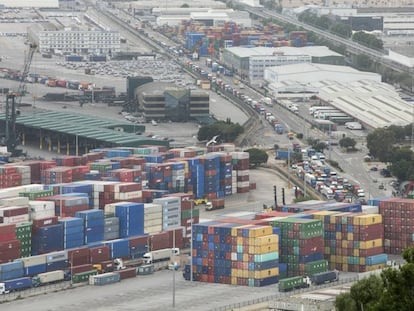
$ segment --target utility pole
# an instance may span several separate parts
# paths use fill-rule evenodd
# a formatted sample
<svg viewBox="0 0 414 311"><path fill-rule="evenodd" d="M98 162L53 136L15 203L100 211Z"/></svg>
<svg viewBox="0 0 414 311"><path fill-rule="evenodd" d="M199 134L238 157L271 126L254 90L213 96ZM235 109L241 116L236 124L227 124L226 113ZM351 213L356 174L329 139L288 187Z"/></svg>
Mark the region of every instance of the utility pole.
<svg viewBox="0 0 414 311"><path fill-rule="evenodd" d="M274 192L274 210L276 210L277 206L277 188L274 184L273 188Z"/></svg>

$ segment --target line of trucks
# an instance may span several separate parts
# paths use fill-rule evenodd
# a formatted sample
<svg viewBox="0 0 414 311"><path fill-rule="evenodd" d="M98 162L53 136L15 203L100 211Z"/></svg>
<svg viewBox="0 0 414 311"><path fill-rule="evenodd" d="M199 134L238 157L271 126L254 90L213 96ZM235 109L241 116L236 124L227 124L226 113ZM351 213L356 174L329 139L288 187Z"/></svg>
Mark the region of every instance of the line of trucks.
<svg viewBox="0 0 414 311"><path fill-rule="evenodd" d="M339 280L339 271L335 270L318 273L311 276L299 276L282 279L279 282L279 291L284 292L291 291L295 289L307 288L313 285L321 285L327 283L335 282Z"/></svg>
<svg viewBox="0 0 414 311"><path fill-rule="evenodd" d="M99 274L108 273L115 271L124 270L130 268L136 268L137 275L144 275L154 273L154 264L166 262L163 267L177 270L180 266L179 256L180 252L180 248L166 248L145 253L141 258L126 260L119 258L114 259L113 265L104 267L100 264L93 265L93 268L97 270ZM0 294L7 294L13 292L56 283L63 281L70 281L72 277L71 274L71 268L67 270L58 270L42 273L32 277L23 277L15 279L0 281Z"/></svg>

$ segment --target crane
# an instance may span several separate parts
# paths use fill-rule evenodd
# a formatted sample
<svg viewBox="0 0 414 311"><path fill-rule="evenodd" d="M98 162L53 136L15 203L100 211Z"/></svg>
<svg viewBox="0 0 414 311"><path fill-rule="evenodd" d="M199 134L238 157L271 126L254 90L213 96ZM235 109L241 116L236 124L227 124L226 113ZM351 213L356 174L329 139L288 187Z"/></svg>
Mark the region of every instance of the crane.
<svg viewBox="0 0 414 311"><path fill-rule="evenodd" d="M26 56L17 91L8 93L6 96L5 127L5 143L7 147L7 150L13 157L21 155L21 150L17 149L18 142L18 138L16 132L16 118L19 113L15 106L20 107L21 103L21 99L26 91L26 86L27 76L29 72L31 63L35 52L38 46L32 42L29 46L29 50ZM18 97L18 103L16 103L16 97Z"/></svg>

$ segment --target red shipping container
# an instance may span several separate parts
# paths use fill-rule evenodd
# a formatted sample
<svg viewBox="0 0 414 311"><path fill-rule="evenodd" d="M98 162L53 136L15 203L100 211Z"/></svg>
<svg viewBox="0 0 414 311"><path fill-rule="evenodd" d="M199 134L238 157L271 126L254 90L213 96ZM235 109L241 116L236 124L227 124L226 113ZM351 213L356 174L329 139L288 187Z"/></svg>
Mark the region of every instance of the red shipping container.
<svg viewBox="0 0 414 311"><path fill-rule="evenodd" d="M83 264L85 265L73 266L70 269L72 275L79 273L80 273L93 270L93 265L89 264Z"/></svg>
<svg viewBox="0 0 414 311"><path fill-rule="evenodd" d="M128 278L132 278L136 277L136 268L129 268L127 269L115 271L116 274L117 272L120 276L120 280L123 280Z"/></svg>
<svg viewBox="0 0 414 311"><path fill-rule="evenodd" d="M33 229L34 229L51 225L55 225L58 224L58 217L56 216L50 216L52 217L48 217L36 219L33 220Z"/></svg>
<svg viewBox="0 0 414 311"><path fill-rule="evenodd" d="M115 268L114 264L112 260L107 260L109 261L103 261L99 263L101 266L101 273L113 272L115 269Z"/></svg>
<svg viewBox="0 0 414 311"><path fill-rule="evenodd" d="M129 244L131 249L135 248L135 247L148 245L149 243L150 236L140 236L138 237L134 237L129 239Z"/></svg>
<svg viewBox="0 0 414 311"><path fill-rule="evenodd" d="M100 262L109 260L110 258L110 250L109 246L105 246L102 246L90 248L90 262L91 264L95 264Z"/></svg>
<svg viewBox="0 0 414 311"><path fill-rule="evenodd" d="M3 252L10 251L14 249L20 249L21 245L21 241L16 239L15 240L11 240L3 242L0 242L0 253Z"/></svg>
<svg viewBox="0 0 414 311"><path fill-rule="evenodd" d="M12 206L14 207L10 207L0 208L0 214L3 214L3 217L11 217L15 216L28 214L29 210L29 208L28 206L24 207L18 206Z"/></svg>
<svg viewBox="0 0 414 311"><path fill-rule="evenodd" d="M0 224L0 239L2 238L3 234L15 234L15 224Z"/></svg>
<svg viewBox="0 0 414 311"><path fill-rule="evenodd" d="M90 252L89 248L85 247L81 247L81 248L72 249L68 250L68 259L71 264L75 266L83 265L91 263L90 262Z"/></svg>

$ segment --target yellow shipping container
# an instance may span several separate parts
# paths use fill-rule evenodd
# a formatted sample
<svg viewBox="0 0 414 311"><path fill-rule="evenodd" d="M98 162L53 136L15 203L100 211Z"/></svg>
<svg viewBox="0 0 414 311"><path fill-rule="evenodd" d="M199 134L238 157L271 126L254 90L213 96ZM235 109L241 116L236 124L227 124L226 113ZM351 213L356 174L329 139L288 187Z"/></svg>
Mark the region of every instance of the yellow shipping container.
<svg viewBox="0 0 414 311"><path fill-rule="evenodd" d="M233 269L232 267L231 272L231 277L237 277L238 276L237 272L238 274L238 269Z"/></svg>
<svg viewBox="0 0 414 311"><path fill-rule="evenodd" d="M377 239L375 240L366 241L362 241L361 240L359 249L367 249L377 247L379 247L383 246L383 240L381 239Z"/></svg>
<svg viewBox="0 0 414 311"><path fill-rule="evenodd" d="M366 263L366 258L364 257L360 257L359 260L359 265L365 265Z"/></svg>
<svg viewBox="0 0 414 311"><path fill-rule="evenodd" d="M238 229L246 228L252 226L250 225L239 225L241 226L231 228L231 236L236 237L238 237Z"/></svg>
<svg viewBox="0 0 414 311"><path fill-rule="evenodd" d="M260 236L262 237L249 238L249 245L258 246L272 244L274 244L278 245L279 241L279 236L274 234L270 234L272 235Z"/></svg>
<svg viewBox="0 0 414 311"><path fill-rule="evenodd" d="M347 240L349 241L353 241L354 239L353 240L354 236L353 238L353 233L348 233L347 236Z"/></svg>
<svg viewBox="0 0 414 311"><path fill-rule="evenodd" d="M279 275L279 272L278 268L274 268L270 269L262 270L251 271L249 272L253 272L253 276L252 277L256 279L261 279Z"/></svg>
<svg viewBox="0 0 414 311"><path fill-rule="evenodd" d="M364 225L381 224L382 222L382 215L378 214L367 214L365 215L361 215L356 217L358 220L358 225Z"/></svg>
<svg viewBox="0 0 414 311"><path fill-rule="evenodd" d="M353 256L358 257L359 257L359 249L354 249L353 252Z"/></svg>
<svg viewBox="0 0 414 311"><path fill-rule="evenodd" d="M342 240L341 242L342 248L347 248L347 244L349 244L347 242L349 241L346 240Z"/></svg>
<svg viewBox="0 0 414 311"><path fill-rule="evenodd" d="M324 247L324 254L329 255L330 253L330 247Z"/></svg>
<svg viewBox="0 0 414 311"><path fill-rule="evenodd" d="M248 262L249 260L249 254L243 254L243 260L244 262Z"/></svg>
<svg viewBox="0 0 414 311"><path fill-rule="evenodd" d="M314 218L323 221L321 222L325 222L325 216L329 216L333 215L338 214L338 212L332 211L317 211L319 212L312 213L312 214Z"/></svg>
<svg viewBox="0 0 414 311"><path fill-rule="evenodd" d="M231 279L231 285L237 285L237 277L232 276Z"/></svg>
<svg viewBox="0 0 414 311"><path fill-rule="evenodd" d="M331 255L330 258L329 262L336 263L337 263L337 256L335 255Z"/></svg>
<svg viewBox="0 0 414 311"><path fill-rule="evenodd" d="M250 229L249 230L249 237L260 237L270 235L272 235L273 231L273 228L270 226L255 226Z"/></svg>
<svg viewBox="0 0 414 311"><path fill-rule="evenodd" d="M383 269L385 266L385 264L377 264L379 265L366 266L366 270L367 272L369 271L373 271L379 269Z"/></svg>
<svg viewBox="0 0 414 311"><path fill-rule="evenodd" d="M243 245L243 237L237 237L236 239L237 245Z"/></svg>
<svg viewBox="0 0 414 311"><path fill-rule="evenodd" d="M255 246L249 246L249 254L263 254L277 251L278 249L278 245L276 244L267 244L269 245Z"/></svg>
<svg viewBox="0 0 414 311"><path fill-rule="evenodd" d="M348 264L343 264L342 267L342 271L344 272L348 272Z"/></svg>
<svg viewBox="0 0 414 311"><path fill-rule="evenodd" d="M336 240L342 240L342 233L340 232L336 232Z"/></svg>
<svg viewBox="0 0 414 311"><path fill-rule="evenodd" d="M341 258L341 263L343 264L347 264L348 260L348 257L346 256L340 256Z"/></svg>

